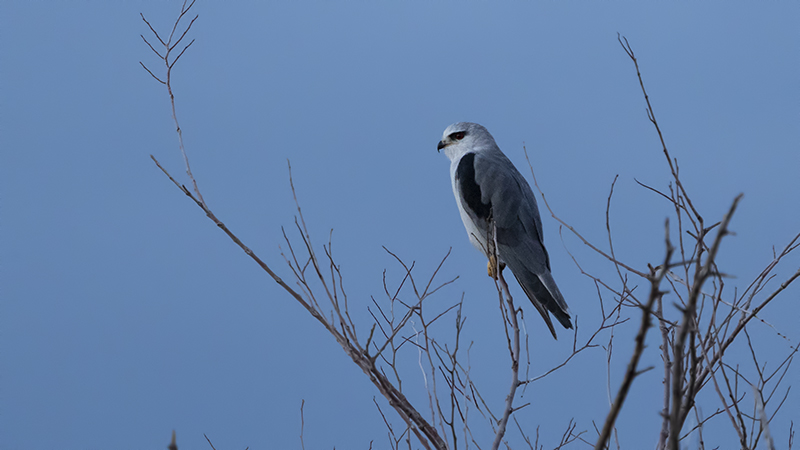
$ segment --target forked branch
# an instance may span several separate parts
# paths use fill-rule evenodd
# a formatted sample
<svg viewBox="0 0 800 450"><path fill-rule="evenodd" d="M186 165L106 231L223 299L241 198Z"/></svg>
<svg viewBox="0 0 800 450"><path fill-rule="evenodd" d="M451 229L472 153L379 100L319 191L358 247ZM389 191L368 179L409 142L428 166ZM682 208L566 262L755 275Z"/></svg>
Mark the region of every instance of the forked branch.
<svg viewBox="0 0 800 450"><path fill-rule="evenodd" d="M143 20L163 48L161 53L143 36L141 37L148 46L165 64L166 72L163 78L157 76L141 62L146 71L160 83L166 85L169 94L173 116L179 140L179 147L184 159L187 174L193 186L193 191L180 184L151 154L151 158L162 171L179 189L202 209L206 216L252 259L283 289L301 305L331 334L355 364L360 367L405 422L424 448L446 449L446 443L439 435L436 429L425 420L400 390L391 383L383 372L376 364L376 360L370 356L368 350L359 343L349 320L349 314L341 311L337 292L336 275L339 269L334 264L330 250L326 248L326 254L331 265L332 288L329 287L313 248L292 183L292 190L297 205L302 237L317 279L324 286L325 294L337 315L338 321L328 320L318 307L318 303L310 290L305 292L305 296L288 285L260 258L233 233L212 211L204 200L197 183L191 171L184 145L175 107L175 100L171 84L173 68L177 62L194 40L180 49L177 56L173 56L197 17L193 18L182 32L178 32L181 21L194 5L194 1L188 4L186 0L183 4L178 18L175 22L167 40L163 39L142 15ZM341 324L341 331L335 324ZM337 288L341 291L341 282ZM295 271L295 276L301 272Z"/></svg>
<svg viewBox="0 0 800 450"><path fill-rule="evenodd" d="M666 249L664 261L660 268L651 268L649 276L651 287L647 302L642 308L642 316L639 329L635 338L635 348L627 367L623 380L595 445L595 450L601 450L606 448L617 418L635 377L642 373L638 368L638 364L644 351L646 334L651 325L651 318L654 305L665 293L660 289L660 285L668 269L674 249L669 236L669 221L665 221L665 243Z"/></svg>

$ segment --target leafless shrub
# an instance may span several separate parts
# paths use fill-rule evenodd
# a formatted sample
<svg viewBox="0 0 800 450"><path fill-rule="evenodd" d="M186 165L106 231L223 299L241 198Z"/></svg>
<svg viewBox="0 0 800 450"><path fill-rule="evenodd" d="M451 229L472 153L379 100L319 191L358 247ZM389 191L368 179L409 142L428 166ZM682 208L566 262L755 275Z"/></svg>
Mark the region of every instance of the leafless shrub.
<svg viewBox="0 0 800 450"><path fill-rule="evenodd" d="M545 199L545 204L553 217L589 247L612 263L618 274L621 287L617 288L587 273L578 265L582 273L614 295L621 306L640 308L642 312L640 326L635 338L635 348L620 386L595 445L596 450L607 448L616 419L634 379L640 374L653 368L637 369L644 348L643 340L652 320L657 320L662 341L661 347L664 377L663 420L657 448L680 449L680 441L708 420L724 411L738 435L741 449L755 449L763 435L767 437L768 447L772 448L768 425L784 403L788 390L768 417L765 407L780 386L797 350L792 345L786 357L772 372L766 372L750 342L746 327L758 314L800 276L800 268L769 294L763 294L767 284L774 278L773 271L780 262L800 245L800 234L796 235L774 258L743 292L730 295L724 289L726 276L718 267L717 255L723 238L731 234L729 224L743 195L735 197L727 213L720 221L708 226L694 205L680 178L678 161L670 155L644 85L638 62L627 39L619 36L619 42L635 66L640 86L647 105L646 112L659 137L672 179L668 189L664 191L639 183L668 202L674 211L677 226L678 246L674 247L670 239L669 221L666 225L665 256L662 263L645 271L637 270L616 258L606 208L609 249L608 254L588 241L575 229L555 215ZM696 400L698 395L711 380L722 404L720 409L683 434L687 417L693 409L698 416ZM738 365L732 366L723 360L726 350L743 335L747 340L758 379L750 381L742 373ZM639 299L633 289L629 288L628 274L644 279L651 285L647 299ZM678 317L672 319L666 316L661 298L668 292L679 299ZM740 380L752 387L755 399L750 414L744 412L744 390L737 384ZM664 292L661 286L665 278L670 287ZM672 262L672 256L677 250L680 261ZM710 280L711 292L704 290Z"/></svg>
<svg viewBox="0 0 800 450"><path fill-rule="evenodd" d="M746 326L800 275L800 270L768 292L775 267L800 245L800 233L785 246L742 293L725 291L725 275L718 267L717 255L742 195L736 197L722 220L707 226L680 179L677 160L670 155L643 83L637 60L625 37L618 40L634 64L647 107L648 117L658 134L672 179L666 191L640 184L666 201L675 217L665 222L664 255L659 257L659 264L642 270L620 261L615 254L609 215L616 178L611 185L606 211L608 253L582 236L578 231L554 214L542 193L546 208L561 225L613 265L619 279L611 283L587 272L573 256L576 266L596 286L602 322L579 345L577 319L571 354L558 364L531 378L527 334L524 343L526 358L522 359L521 310L515 304L501 271L496 284L510 360L511 384L501 411L493 413L470 376L469 345L461 341L466 319L462 314L462 302L434 307L426 300L456 279L439 282L436 277L449 255L449 251L432 273L421 279L414 269L386 248L404 275L398 285L388 285L384 271L384 299L373 298L368 310L374 320L367 334L360 335L351 317L343 274L333 255L331 235L320 256L310 235L294 187L289 164L289 179L297 211L292 232L283 231L284 245L282 253L293 282L286 282L218 219L206 202L191 171L178 122L171 82L172 68L193 42L182 44L198 16L185 23L184 19L195 4L186 0L166 40L141 16L156 40L141 38L165 66L165 75L159 77L142 62L146 71L167 89L191 190L179 182L151 155L162 172L289 295L325 328L398 414L404 426L398 428L376 400L375 406L385 422L390 448L412 447L417 443L427 449L483 448L473 434L470 410L483 418L493 431L492 450L508 444L506 438L509 421L513 419L524 442L533 450L541 449L538 426L533 441L513 415L529 404L515 405L520 397L517 391L561 369L583 351L597 347L606 334L607 365L609 372L616 327L638 315L639 325L633 338L635 345L621 383L612 400L609 387L610 409L593 445L574 420L569 421L556 449L578 442L601 450L609 446L619 413L636 377L654 367L639 368L646 336L655 321L659 329L664 391L662 409L663 421L656 448L678 450L682 439L716 416L726 414L743 448L754 449L763 438L774 449L769 424L786 400L789 391L778 390L798 348L794 347L777 367L767 369L752 344ZM427 406L413 405L405 395L399 354L405 351L416 352L427 392ZM743 336L749 347L756 377L736 363L723 359L729 347ZM711 382L721 402L715 413L703 418L695 399ZM449 339L434 333L433 324L449 321L455 325ZM646 296L640 296L629 277L641 279L649 284ZM665 308L661 299L668 292L680 301L676 308ZM693 410L698 425L686 431L686 419ZM746 408L747 385L754 396L752 408ZM301 404L301 448L305 423ZM520 377L520 364L526 363L525 375ZM788 441L791 449L794 433L791 428Z"/></svg>

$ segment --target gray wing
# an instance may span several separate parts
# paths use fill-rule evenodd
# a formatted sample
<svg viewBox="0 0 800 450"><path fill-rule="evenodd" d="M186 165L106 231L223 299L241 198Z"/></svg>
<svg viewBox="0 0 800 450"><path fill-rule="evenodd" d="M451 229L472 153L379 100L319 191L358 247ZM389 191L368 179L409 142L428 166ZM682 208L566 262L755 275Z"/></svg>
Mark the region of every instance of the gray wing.
<svg viewBox="0 0 800 450"><path fill-rule="evenodd" d="M503 153L498 150L476 153L474 160L475 184L480 187L481 203L489 205L492 218L497 228L498 253L500 257L509 267L522 288L544 319L554 337L556 336L548 311L566 328L572 328L568 307L551 274L549 257L543 243L542 226L535 197L528 183Z"/></svg>

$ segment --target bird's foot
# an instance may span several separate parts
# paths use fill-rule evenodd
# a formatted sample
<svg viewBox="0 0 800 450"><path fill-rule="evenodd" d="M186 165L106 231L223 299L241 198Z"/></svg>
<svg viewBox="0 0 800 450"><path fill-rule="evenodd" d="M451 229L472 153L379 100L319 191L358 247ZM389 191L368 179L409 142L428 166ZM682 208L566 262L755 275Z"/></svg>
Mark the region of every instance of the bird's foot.
<svg viewBox="0 0 800 450"><path fill-rule="evenodd" d="M499 272L498 269L498 263L496 257L493 255L491 255L487 264L487 272L490 277L496 280L502 271L505 267L505 263L499 263Z"/></svg>

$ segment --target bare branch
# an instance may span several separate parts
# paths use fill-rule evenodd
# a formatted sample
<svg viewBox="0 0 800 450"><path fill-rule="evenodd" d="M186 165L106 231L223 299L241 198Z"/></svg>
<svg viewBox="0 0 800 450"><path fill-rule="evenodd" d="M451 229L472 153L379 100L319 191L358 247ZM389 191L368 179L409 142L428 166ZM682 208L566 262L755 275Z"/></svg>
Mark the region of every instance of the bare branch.
<svg viewBox="0 0 800 450"><path fill-rule="evenodd" d="M512 379L509 393L506 398L504 411L499 421L494 440L491 449L496 450L498 449L505 433L508 420L514 410L513 403L516 393L516 391L520 384L519 377L519 359L520 351L519 328L517 317L517 312L507 284L498 267L498 277L500 300L502 305L503 299L503 294L505 294L506 307L508 312L507 316L511 323L512 331L511 344L510 348L512 363L511 367ZM496 232L492 234L496 237Z"/></svg>
<svg viewBox="0 0 800 450"><path fill-rule="evenodd" d="M662 351L662 359L664 367L664 377L663 382L664 386L662 416L662 424L657 449L661 450L665 448L670 429L669 424L670 398L671 399L670 393L672 364L670 357L670 347L669 330L666 322L663 317L663 297L658 297L656 305L656 316L659 321L659 329L661 333L662 342L660 347Z"/></svg>
<svg viewBox="0 0 800 450"><path fill-rule="evenodd" d="M651 284L651 288L647 303L642 309L642 317L639 329L635 339L635 347L634 352L630 360L622 383L611 408L595 446L596 450L606 449L611 432L634 379L638 374L637 369L638 363L644 349L646 333L650 326L652 309L654 302L664 294L660 289L660 284L664 277L674 249L669 239L669 221L665 221L665 237L666 253L662 269L656 272L652 267L649 277Z"/></svg>
<svg viewBox="0 0 800 450"><path fill-rule="evenodd" d="M157 81L162 84L166 84L166 82L162 80L155 75L140 61L140 65Z"/></svg>
<svg viewBox="0 0 800 450"><path fill-rule="evenodd" d="M679 433L683 422L694 400L693 394L688 396L682 402L683 392L682 385L684 377L683 359L685 342L691 330L695 330L694 326L697 301L700 295L703 284L712 273L715 263L715 259L723 238L728 234L728 225L743 194L739 194L734 200L719 229L716 237L706 257L706 262L700 268L693 281L690 293L680 326L677 333L673 347L674 360L673 364L672 385L671 426L669 442L669 447L673 450L679 450ZM696 394L696 386L693 382L690 387ZM711 362L708 362L707 368L711 367Z"/></svg>
<svg viewBox="0 0 800 450"><path fill-rule="evenodd" d="M160 59L164 59L164 56L156 50L144 36L140 34L140 36L143 40L148 46L159 58Z"/></svg>
<svg viewBox="0 0 800 450"><path fill-rule="evenodd" d="M215 448L206 434L204 432L204 436L209 444L211 446L212 450L216 450Z"/></svg>
<svg viewBox="0 0 800 450"><path fill-rule="evenodd" d="M673 164L673 161L669 153L661 131L659 127L648 95L644 86L642 77L639 69L638 62L630 45L627 38L618 34L618 41L634 64L637 72L637 76L639 80L641 89L646 101L648 117L656 129L661 142L663 151L671 170L674 179L683 197L692 211L695 217L699 219L700 227L702 230L702 218L693 205L679 178L678 173L677 165Z"/></svg>
<svg viewBox="0 0 800 450"><path fill-rule="evenodd" d="M170 51L176 46L170 44L181 19L195 3L184 2L180 15L175 23L169 39L165 44L146 19L142 18L166 49L163 60L166 67L166 84L171 102L173 118L179 139L179 147L184 158L187 173L194 187L193 192L175 180L161 164L151 154L151 158L167 177L186 195L200 207L209 218L277 283L299 303L331 334L356 365L360 367L405 422L424 448L446 449L447 445L437 432L417 411L399 389L395 387L375 364L375 360L368 357L367 350L361 348L340 309L336 295L330 291L315 254L296 195L290 173L290 183L297 206L299 221L296 222L318 280L332 304L343 330L341 331L323 316L308 284L305 279L305 269L308 263L301 268L290 245L294 265L286 259L301 286L312 300L313 305L287 284L225 225L214 214L203 199L189 166L189 161L183 143L181 130L178 122L171 82L171 71L177 59L170 60ZM189 24L178 40L180 41L194 22L195 18ZM191 44L191 43L181 50L178 59ZM329 253L329 263L334 264ZM152 73L145 67L148 72L157 79ZM335 287L335 277L332 281Z"/></svg>
<svg viewBox="0 0 800 450"><path fill-rule="evenodd" d="M303 450L305 450L304 443L304 403L305 403L304 399L302 399L300 408L301 424L300 436L301 448Z"/></svg>
<svg viewBox="0 0 800 450"><path fill-rule="evenodd" d="M599 254L605 257L610 261L643 278L647 279L648 275L633 268L623 263L616 260L592 244L586 239L570 225L556 215L555 214L549 205L545 196L539 186L528 155L526 147L524 145L523 148L535 185L552 217L562 225L568 229L586 245Z"/></svg>
<svg viewBox="0 0 800 450"><path fill-rule="evenodd" d="M508 421L514 410L513 403L517 389L520 385L519 374L520 342L520 329L517 316L518 312L515 306L507 284L502 273L502 269L498 264L497 271L497 278L495 279L501 306L504 305L503 297L505 293L505 307L506 315L512 328L512 337L510 338L509 347L511 359L511 373L512 377L510 389L506 399L503 413L499 421L491 449L497 450L505 434ZM493 222L491 225L491 235L487 242L492 243L492 250L495 261L499 261L496 251L497 247L497 237L496 226ZM504 322L507 336L508 336L508 324Z"/></svg>
<svg viewBox="0 0 800 450"><path fill-rule="evenodd" d="M763 401L762 394L757 388L756 386L752 386L754 395L754 399L760 422L761 430L764 432L767 444L767 448L770 450L775 450L775 445L771 434L769 430L769 420L765 411L765 406Z"/></svg>

